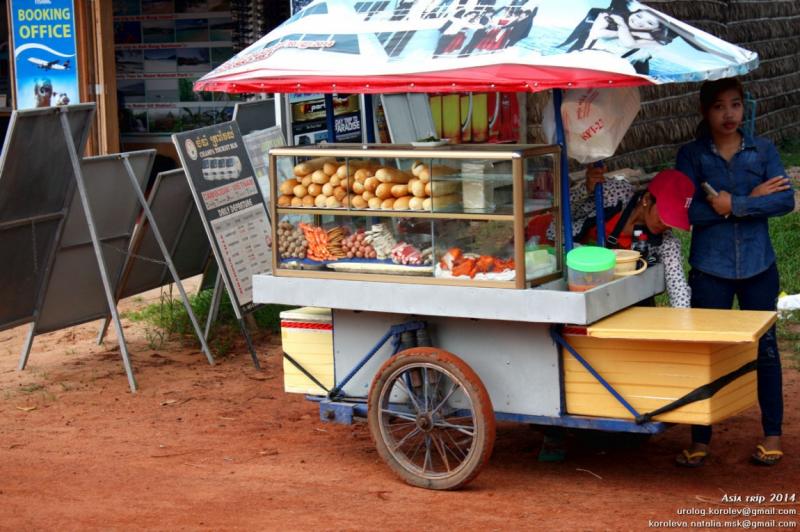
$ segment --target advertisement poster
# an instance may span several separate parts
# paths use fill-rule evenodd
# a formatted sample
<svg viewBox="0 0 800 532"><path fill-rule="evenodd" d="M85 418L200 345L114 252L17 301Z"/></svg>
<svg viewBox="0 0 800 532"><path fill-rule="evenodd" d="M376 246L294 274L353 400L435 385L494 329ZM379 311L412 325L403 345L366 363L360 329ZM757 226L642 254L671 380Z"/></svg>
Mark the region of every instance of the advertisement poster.
<svg viewBox="0 0 800 532"><path fill-rule="evenodd" d="M252 295L252 275L271 271L271 246L270 225L264 200L237 124L233 121L221 124L173 135L173 140L187 175L191 189L222 272L230 295L238 309L245 313L255 308Z"/></svg>
<svg viewBox="0 0 800 532"><path fill-rule="evenodd" d="M291 94L289 98L292 116L292 138L294 145L312 145L328 140L328 135L326 117L326 107L323 95L319 94ZM360 101L357 93L348 95L333 95L334 113L335 142L361 142L362 136Z"/></svg>
<svg viewBox="0 0 800 532"><path fill-rule="evenodd" d="M191 130L231 120L235 103L240 97L222 93L196 92L192 89L195 80L234 56L233 42L236 25L232 2L228 0L187 0L173 1L151 0L113 0L117 91L121 111L120 128L126 141L140 141L167 140L172 133Z"/></svg>
<svg viewBox="0 0 800 532"><path fill-rule="evenodd" d="M78 78L75 15L73 0L12 0L9 7L11 22L17 109L39 108L78 103L80 99Z"/></svg>

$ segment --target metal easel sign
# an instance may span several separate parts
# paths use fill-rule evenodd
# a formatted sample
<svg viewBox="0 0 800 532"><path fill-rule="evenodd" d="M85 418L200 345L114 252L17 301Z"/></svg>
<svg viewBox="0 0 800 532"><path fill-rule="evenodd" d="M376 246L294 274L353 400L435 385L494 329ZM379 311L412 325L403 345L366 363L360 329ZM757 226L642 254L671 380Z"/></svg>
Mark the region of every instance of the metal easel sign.
<svg viewBox="0 0 800 532"><path fill-rule="evenodd" d="M224 281L235 307L237 318L241 319L243 314L252 311L255 307L252 294L252 275L271 271L271 231L265 203L236 122L228 122L172 136L184 167L217 261L222 268Z"/></svg>
<svg viewBox="0 0 800 532"><path fill-rule="evenodd" d="M252 275L271 272L271 229L265 201L237 124L233 121L221 124L174 135L172 137L183 166L223 280L232 303L235 314L247 343L254 366L260 368L257 356L243 317L257 308L253 300Z"/></svg>

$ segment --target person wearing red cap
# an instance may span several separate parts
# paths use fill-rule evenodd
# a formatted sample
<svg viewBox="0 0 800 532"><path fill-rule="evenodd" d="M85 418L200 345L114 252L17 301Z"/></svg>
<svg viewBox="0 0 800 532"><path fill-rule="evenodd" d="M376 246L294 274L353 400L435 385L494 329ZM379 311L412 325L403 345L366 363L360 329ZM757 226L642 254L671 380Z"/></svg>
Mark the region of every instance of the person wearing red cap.
<svg viewBox="0 0 800 532"><path fill-rule="evenodd" d="M592 167L587 170L586 182L578 185L572 189L570 195L574 241L584 243L597 241L594 188L597 183L604 183L604 202L607 242L612 247L627 249L632 247L634 230L641 230L647 236L651 249L665 268L666 283L670 306L685 308L690 307L690 289L683 272L683 258L680 241L671 233L671 228L689 231L688 209L695 192L695 186L687 176L675 170L666 170L659 173L652 179L646 191L637 193L628 181L615 179L606 180L604 176L605 167ZM551 241L555 235L552 224L546 234Z"/></svg>
<svg viewBox="0 0 800 532"><path fill-rule="evenodd" d="M689 282L692 289L691 307L731 309L735 297L741 310L775 310L780 285L774 250L770 242L768 218L790 213L794 208L794 194L776 148L769 140L749 135L741 129L744 113L744 93L741 83L734 77L704 83L700 91L700 104L703 120L698 128L696 140L682 147L677 155L677 168L690 176L698 188L689 212L692 229ZM781 365L774 325L759 341L756 372L764 438L751 456L752 462L762 465L775 465L783 455L780 442L783 412ZM701 466L707 457L712 431L710 426L692 426L692 447L675 457L679 465L692 467Z"/></svg>

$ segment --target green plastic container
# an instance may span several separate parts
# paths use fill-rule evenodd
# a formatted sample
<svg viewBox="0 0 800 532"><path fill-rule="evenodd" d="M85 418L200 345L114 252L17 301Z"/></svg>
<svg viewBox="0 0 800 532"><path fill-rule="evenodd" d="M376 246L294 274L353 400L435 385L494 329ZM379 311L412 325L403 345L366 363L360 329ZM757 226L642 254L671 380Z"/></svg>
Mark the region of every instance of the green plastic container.
<svg viewBox="0 0 800 532"><path fill-rule="evenodd" d="M613 280L616 261L616 256L613 251L602 247L594 246L583 246L574 249L567 253L566 260L568 271L568 286L570 291L583 292Z"/></svg>

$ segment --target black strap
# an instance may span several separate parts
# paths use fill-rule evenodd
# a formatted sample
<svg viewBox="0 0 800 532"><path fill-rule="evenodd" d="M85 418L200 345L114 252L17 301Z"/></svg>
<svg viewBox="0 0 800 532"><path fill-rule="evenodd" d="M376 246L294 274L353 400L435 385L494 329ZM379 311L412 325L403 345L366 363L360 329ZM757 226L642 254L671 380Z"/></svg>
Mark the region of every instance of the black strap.
<svg viewBox="0 0 800 532"><path fill-rule="evenodd" d="M330 390L325 386L316 378L301 365L289 355L284 352L283 357L287 359L287 360L307 377L311 380L318 386L323 389L326 393L330 393Z"/></svg>
<svg viewBox="0 0 800 532"><path fill-rule="evenodd" d="M636 424L643 424L651 421L653 417L676 409L691 403L707 399L715 395L718 391L738 378L756 369L757 361L754 360L742 366L736 370L721 377L688 393L682 397L658 409L640 416L635 419Z"/></svg>
<svg viewBox="0 0 800 532"><path fill-rule="evenodd" d="M616 246L618 242L618 238L625 226L642 194L637 192L629 201L622 213L611 233L606 237L606 241L612 246Z"/></svg>

